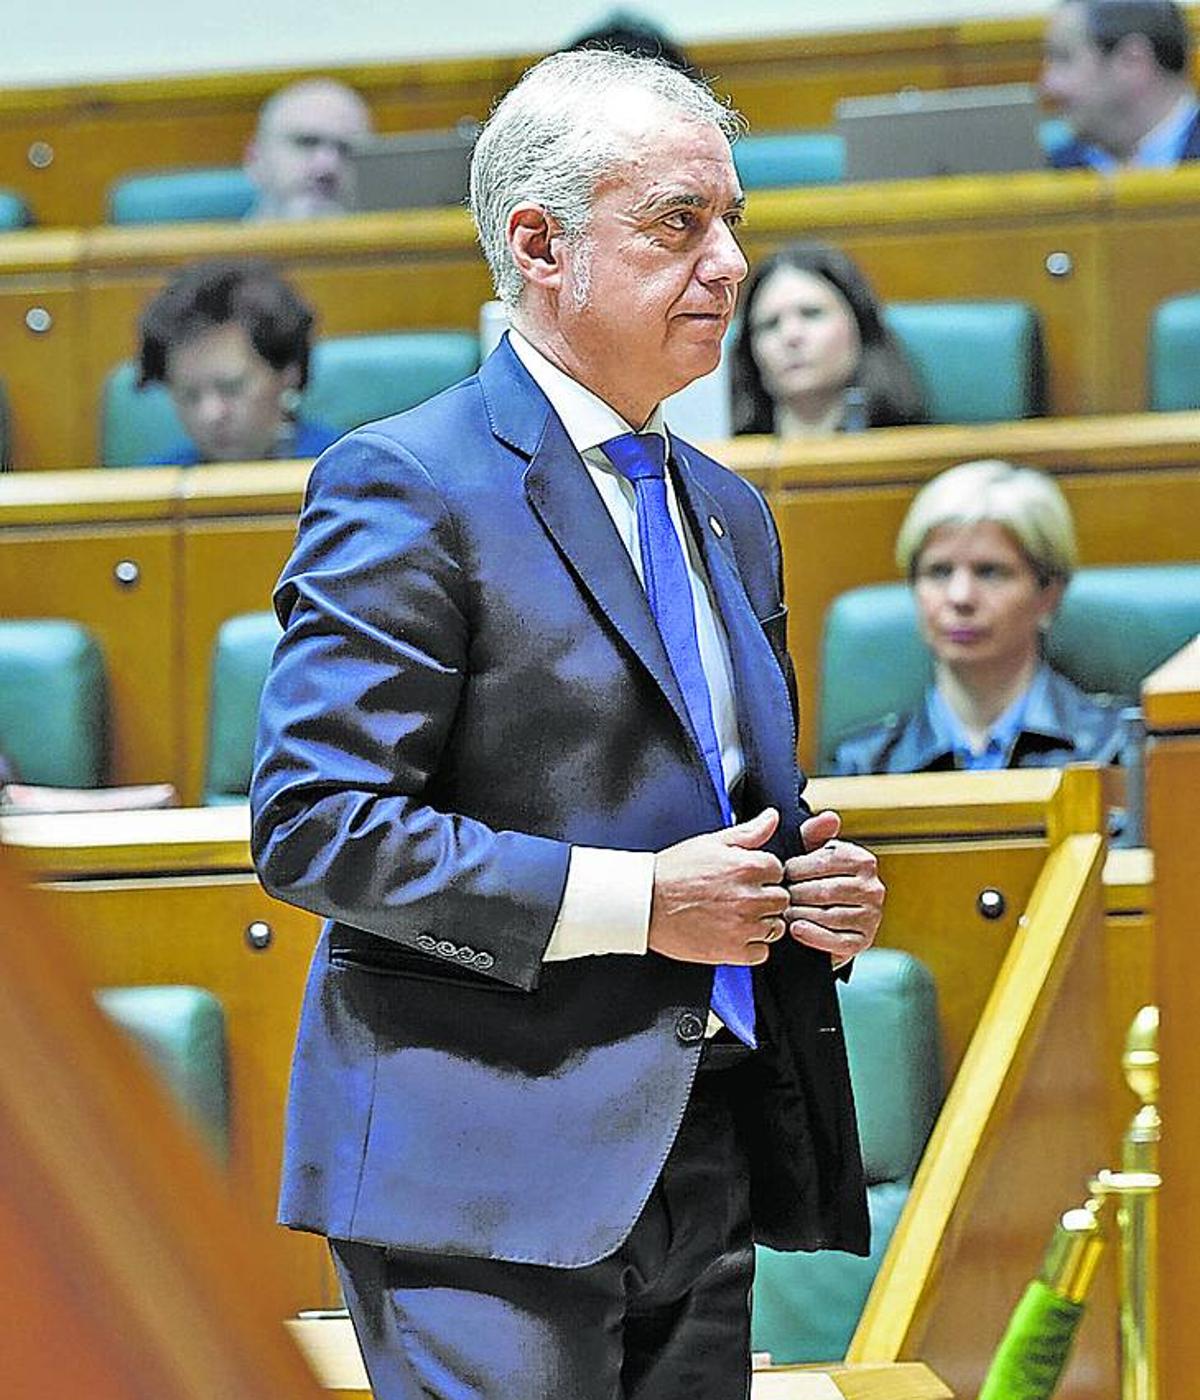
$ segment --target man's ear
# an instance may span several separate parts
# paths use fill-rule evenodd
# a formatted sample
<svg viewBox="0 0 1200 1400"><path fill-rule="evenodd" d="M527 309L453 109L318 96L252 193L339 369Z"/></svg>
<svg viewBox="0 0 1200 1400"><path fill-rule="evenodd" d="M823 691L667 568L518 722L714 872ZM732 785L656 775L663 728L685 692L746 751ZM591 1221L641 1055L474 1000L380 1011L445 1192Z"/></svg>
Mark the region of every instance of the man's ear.
<svg viewBox="0 0 1200 1400"><path fill-rule="evenodd" d="M1152 45L1145 35L1138 33L1130 33L1123 36L1112 49L1109 60L1115 62L1124 73L1143 80L1157 74L1158 65Z"/></svg>
<svg viewBox="0 0 1200 1400"><path fill-rule="evenodd" d="M562 271L558 242L563 236L562 225L540 205L526 203L516 207L510 212L507 229L508 244L515 264L526 282L545 290L557 290L561 282Z"/></svg>

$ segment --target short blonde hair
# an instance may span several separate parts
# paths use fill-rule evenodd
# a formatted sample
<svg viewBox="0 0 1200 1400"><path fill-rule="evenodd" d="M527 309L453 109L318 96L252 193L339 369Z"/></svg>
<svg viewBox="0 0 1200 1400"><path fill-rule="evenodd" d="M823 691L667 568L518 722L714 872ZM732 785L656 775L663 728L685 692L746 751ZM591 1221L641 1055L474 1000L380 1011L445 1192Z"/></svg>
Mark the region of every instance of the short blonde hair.
<svg viewBox="0 0 1200 1400"><path fill-rule="evenodd" d="M979 460L952 467L928 481L913 500L898 533L895 556L898 567L910 581L914 578L919 558L931 533L942 526L962 526L990 522L1004 527L1022 548L1043 587L1054 580L1068 582L1078 563L1076 537L1070 509L1058 485L1045 473L999 460Z"/></svg>

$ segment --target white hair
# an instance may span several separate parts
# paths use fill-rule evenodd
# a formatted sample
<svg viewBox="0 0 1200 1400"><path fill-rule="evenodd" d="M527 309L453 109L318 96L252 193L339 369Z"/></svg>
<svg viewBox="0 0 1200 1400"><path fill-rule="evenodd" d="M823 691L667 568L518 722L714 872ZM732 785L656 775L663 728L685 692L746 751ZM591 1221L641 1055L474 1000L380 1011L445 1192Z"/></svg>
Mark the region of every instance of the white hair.
<svg viewBox="0 0 1200 1400"><path fill-rule="evenodd" d="M508 246L508 222L512 209L525 202L541 206L557 220L567 237L578 238L586 227L597 182L624 159L626 154L613 126L613 115L620 110L619 88L647 93L679 111L684 117L718 129L732 144L742 128L742 118L704 85L659 60L604 49L556 53L531 67L495 107L476 142L470 172L470 206L498 296L511 311L517 304L524 284Z"/></svg>

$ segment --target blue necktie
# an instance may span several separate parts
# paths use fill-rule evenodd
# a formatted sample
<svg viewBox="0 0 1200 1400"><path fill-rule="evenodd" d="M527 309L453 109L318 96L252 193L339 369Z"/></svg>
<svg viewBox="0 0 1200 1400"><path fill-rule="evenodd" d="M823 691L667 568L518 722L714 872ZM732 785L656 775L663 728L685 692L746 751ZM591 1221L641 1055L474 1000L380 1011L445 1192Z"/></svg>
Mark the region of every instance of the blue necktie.
<svg viewBox="0 0 1200 1400"><path fill-rule="evenodd" d="M666 441L661 435L628 433L602 443L602 450L618 471L633 483L645 591L711 777L726 825L733 825L733 814L725 784L708 683L701 662L689 573L680 540L669 513L665 477ZM745 966L720 965L715 968L711 1005L726 1027L744 1043L756 1047L753 990L750 968Z"/></svg>

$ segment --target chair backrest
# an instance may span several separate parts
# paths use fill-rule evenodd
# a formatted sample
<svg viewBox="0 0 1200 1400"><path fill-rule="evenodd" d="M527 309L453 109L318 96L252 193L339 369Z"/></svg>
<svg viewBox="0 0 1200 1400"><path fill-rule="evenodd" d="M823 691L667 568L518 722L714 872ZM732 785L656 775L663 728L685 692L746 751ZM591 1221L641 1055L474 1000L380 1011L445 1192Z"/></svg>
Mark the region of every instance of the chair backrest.
<svg viewBox="0 0 1200 1400"><path fill-rule="evenodd" d="M838 985L859 1124L872 1228L871 1253L866 1259L826 1250L811 1254L786 1254L759 1247L753 1299L753 1343L756 1350L769 1351L778 1364L842 1359L907 1196L914 1173L941 1104L944 1091L936 991L929 969L909 953L879 947L857 957L850 981Z"/></svg>
<svg viewBox="0 0 1200 1400"><path fill-rule="evenodd" d="M220 626L214 649L211 676L208 747L204 783L204 802L210 806L245 801L249 791L253 759L259 700L280 628L273 612L265 611L230 617Z"/></svg>
<svg viewBox="0 0 1200 1400"><path fill-rule="evenodd" d="M0 751L10 759L22 781L61 787L95 787L106 781L108 762L108 696L105 669L99 646L90 632L77 622L55 619L0 621Z"/></svg>
<svg viewBox="0 0 1200 1400"><path fill-rule="evenodd" d="M0 230L15 230L31 226L34 222L32 211L22 196L10 190L0 189Z"/></svg>
<svg viewBox="0 0 1200 1400"><path fill-rule="evenodd" d="M1043 413L1045 404L1044 361L1039 319L1036 310L1026 303L1011 301L937 301L888 304L884 312L886 322L901 343L924 386L931 420L938 423L1006 422Z"/></svg>
<svg viewBox="0 0 1200 1400"><path fill-rule="evenodd" d="M183 985L109 987L96 992L97 1003L109 1018L129 1033L141 1046L188 1117L223 1161L229 1155L230 1107L225 1017L220 1001L211 993L198 987Z"/></svg>
<svg viewBox="0 0 1200 1400"><path fill-rule="evenodd" d="M424 331L341 337L316 342L310 362L310 379L299 408L299 416L343 430L410 408L476 370L479 362L478 339L472 333L455 331ZM134 364L126 361L108 374L102 395L101 460L104 466L130 466L164 456L187 437L164 387L157 384L138 391Z"/></svg>
<svg viewBox="0 0 1200 1400"><path fill-rule="evenodd" d="M744 190L838 183L844 177L844 139L833 131L796 131L742 136L733 145L733 159Z"/></svg>
<svg viewBox="0 0 1200 1400"><path fill-rule="evenodd" d="M1200 564L1182 563L1086 568L1076 572L1047 638L1047 659L1085 691L1134 700L1144 677L1200 630ZM918 703L931 675L929 655L918 633L911 591L905 583L859 587L836 598L825 616L821 661L819 769L826 770L838 742L851 732L892 714L902 714Z"/></svg>
<svg viewBox="0 0 1200 1400"><path fill-rule="evenodd" d="M124 225L182 221L230 221L242 219L253 205L256 197L255 187L240 167L220 167L157 171L123 177L110 185L107 197L107 222Z"/></svg>
<svg viewBox="0 0 1200 1400"><path fill-rule="evenodd" d="M1149 408L1156 411L1176 411L1200 408L1200 293L1171 298L1160 303L1153 314L1149 335L1148 360Z"/></svg>

